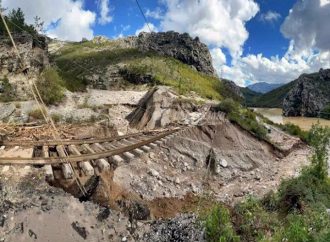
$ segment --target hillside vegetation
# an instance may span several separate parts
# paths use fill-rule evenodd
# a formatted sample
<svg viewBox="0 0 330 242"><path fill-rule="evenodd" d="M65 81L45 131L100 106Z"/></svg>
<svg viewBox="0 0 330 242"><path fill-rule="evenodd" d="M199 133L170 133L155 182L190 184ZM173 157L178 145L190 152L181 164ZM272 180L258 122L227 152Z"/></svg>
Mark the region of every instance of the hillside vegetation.
<svg viewBox="0 0 330 242"><path fill-rule="evenodd" d="M247 105L253 107L277 108L282 108L283 101L287 94L293 87L295 84L295 82L291 82L271 91L262 95L257 94L253 93L247 96L245 96Z"/></svg>
<svg viewBox="0 0 330 242"><path fill-rule="evenodd" d="M314 126L310 132L310 143L313 148L313 154L311 158L312 165L304 169L300 176L282 181L278 191L269 193L261 199L251 197L232 208L219 204L215 205L213 209L210 209L208 214L202 216L205 226L206 235L208 241L270 241L278 242L283 241L293 241L297 242L312 241L326 242L330 240L330 215L327 209L330 205L330 182L327 172L327 148L329 144L330 131L326 128L322 128L318 126Z"/></svg>
<svg viewBox="0 0 330 242"><path fill-rule="evenodd" d="M219 100L226 96L230 96L234 95L222 83L218 78L204 74L181 62L171 57L160 56L153 52L142 52L133 48L123 48L117 41L108 41L101 43L95 43L90 41L79 43L70 43L63 47L57 54L52 57L58 68L58 71L68 89L72 91L83 91L89 83L88 77L92 76L95 73L106 76L107 67L113 65L120 66L119 71L125 80L120 86L148 84L146 85L165 85L174 87L180 94L187 94L192 91L204 98Z"/></svg>

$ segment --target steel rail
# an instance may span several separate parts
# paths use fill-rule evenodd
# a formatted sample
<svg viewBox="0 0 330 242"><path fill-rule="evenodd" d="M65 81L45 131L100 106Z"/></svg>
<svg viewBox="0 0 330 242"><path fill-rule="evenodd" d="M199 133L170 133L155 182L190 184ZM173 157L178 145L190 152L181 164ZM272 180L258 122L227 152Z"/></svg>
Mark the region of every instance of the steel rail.
<svg viewBox="0 0 330 242"><path fill-rule="evenodd" d="M146 135L150 134L151 135L162 131L150 131L148 132L142 132L124 135L115 137L107 138L93 139L73 140L49 140L29 141L23 141L25 140L17 141L0 141L0 145L5 146L9 146L7 147L14 146L26 147L35 146L46 146L67 145L73 145L86 144L99 143L110 142L124 139L141 135Z"/></svg>
<svg viewBox="0 0 330 242"><path fill-rule="evenodd" d="M115 149L99 152L92 154L74 155L66 157L66 161L74 163L93 160L110 157L115 155L119 155L125 152L128 152L140 147L144 146L163 138L178 131L179 129L172 130L166 131L149 139L139 142L135 144L129 145ZM11 157L5 158L7 157L0 157L0 165L50 165L66 163L59 157L35 157L31 158Z"/></svg>

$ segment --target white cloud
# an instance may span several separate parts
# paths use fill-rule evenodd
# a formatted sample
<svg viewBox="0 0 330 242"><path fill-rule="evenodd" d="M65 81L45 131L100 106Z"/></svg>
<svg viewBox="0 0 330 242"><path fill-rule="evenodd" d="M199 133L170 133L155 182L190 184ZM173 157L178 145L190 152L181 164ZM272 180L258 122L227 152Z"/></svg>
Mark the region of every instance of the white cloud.
<svg viewBox="0 0 330 242"><path fill-rule="evenodd" d="M265 13L262 13L260 16L260 20L265 22L269 22L272 23L278 21L281 17L282 16L278 13L274 11L269 11Z"/></svg>
<svg viewBox="0 0 330 242"><path fill-rule="evenodd" d="M226 57L225 55L220 48L213 48L215 49L211 49L210 52L213 60L213 64L216 69L222 68L220 67L225 64L226 64Z"/></svg>
<svg viewBox="0 0 330 242"><path fill-rule="evenodd" d="M295 48L296 51L303 51L309 48L317 48L321 50L326 51L330 50L330 33L329 29L330 17L330 1L328 0L319 1L313 0L298 0L286 18L281 28L281 30L285 37L294 40Z"/></svg>
<svg viewBox="0 0 330 242"><path fill-rule="evenodd" d="M100 16L98 20L98 23L102 25L108 24L108 23L112 22L113 18L110 14L111 10L109 4L110 6L109 0L99 0L99 6Z"/></svg>
<svg viewBox="0 0 330 242"><path fill-rule="evenodd" d="M246 81L250 81L252 83L264 81L271 83L285 83L294 80L303 73L309 73L318 71L321 68L330 68L330 51L316 53L307 51L303 54L296 54L292 47L293 41L288 51L281 59L277 56L269 58L264 57L262 54L254 55L249 55L240 58L235 61L232 66L224 65L218 68L218 72L221 77L233 80L238 84L242 86L246 86Z"/></svg>
<svg viewBox="0 0 330 242"><path fill-rule="evenodd" d="M154 24L150 23L147 24L146 22L141 28L136 30L135 35L139 35L142 32L150 32L150 30L151 29L152 32L158 32L158 29ZM148 28L150 27L150 29Z"/></svg>
<svg viewBox="0 0 330 242"><path fill-rule="evenodd" d="M186 0L162 0L167 10L161 22L161 29L165 31L170 30L181 32L186 32L194 37L199 36L202 41L209 45L215 46L219 48L228 48L232 56L240 56L242 53L242 48L244 43L248 37L248 33L245 27L245 23L256 15L259 10L257 3L252 0L202 0L198 1Z"/></svg>
<svg viewBox="0 0 330 242"><path fill-rule="evenodd" d="M26 0L2 0L3 7L8 8L8 10L15 9L19 7L22 9L25 14L27 23L34 24L34 16L39 16L45 24L46 32L50 36L65 40L80 41L84 37L89 39L93 38L93 33L92 26L95 22L96 14L88 10L83 10L83 2L79 0L78 1L68 0L32 0L34 1Z"/></svg>
<svg viewBox="0 0 330 242"><path fill-rule="evenodd" d="M253 83L263 81L274 83L279 83L292 81L303 73L317 72L321 68L330 68L330 34L327 23L330 22L330 0L317 1L313 0L298 0L281 26L281 30L285 37L290 38L290 44L286 53L283 57L274 56L270 58L266 58L262 54L245 56L234 59L231 66L224 65L217 69L219 74L223 77L235 80L237 84L245 86L247 80Z"/></svg>
<svg viewBox="0 0 330 242"><path fill-rule="evenodd" d="M147 9L146 13L144 14L148 17L155 19L162 19L163 17L163 13L160 7L158 7L154 10Z"/></svg>

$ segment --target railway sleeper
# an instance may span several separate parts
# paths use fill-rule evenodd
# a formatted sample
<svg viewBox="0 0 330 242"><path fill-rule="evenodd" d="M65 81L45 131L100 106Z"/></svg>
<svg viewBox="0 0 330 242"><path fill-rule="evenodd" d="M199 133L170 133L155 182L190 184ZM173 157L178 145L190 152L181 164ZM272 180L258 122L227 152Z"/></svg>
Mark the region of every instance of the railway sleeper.
<svg viewBox="0 0 330 242"><path fill-rule="evenodd" d="M96 159L95 162L98 167L101 170L99 171L109 170L110 168L110 164L103 158L99 159ZM97 146L93 145L93 149L90 145L87 144L84 144L83 147L89 152L93 154L97 153L96 152L100 151L100 150Z"/></svg>

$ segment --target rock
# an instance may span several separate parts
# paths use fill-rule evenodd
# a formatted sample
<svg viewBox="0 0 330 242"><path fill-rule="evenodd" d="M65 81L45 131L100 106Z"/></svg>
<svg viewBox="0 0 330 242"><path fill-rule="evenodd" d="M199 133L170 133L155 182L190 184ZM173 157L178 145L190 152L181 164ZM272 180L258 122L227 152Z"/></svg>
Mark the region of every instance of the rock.
<svg viewBox="0 0 330 242"><path fill-rule="evenodd" d="M330 100L330 69L325 70L321 69L318 73L306 74L301 75L300 77L293 82L293 86L286 96L283 101L283 112L284 116L300 116L315 117L321 115L324 108L329 104ZM328 113L323 115L329 115Z"/></svg>
<svg viewBox="0 0 330 242"><path fill-rule="evenodd" d="M14 104L12 103L1 103L0 106L0 120L2 120L9 117L11 115L15 112L16 108Z"/></svg>
<svg viewBox="0 0 330 242"><path fill-rule="evenodd" d="M221 166L225 168L228 167L228 162L224 159L220 159L219 163L220 165Z"/></svg>
<svg viewBox="0 0 330 242"><path fill-rule="evenodd" d="M129 217L131 221L136 220L147 220L150 216L150 211L147 205L143 204L139 202L135 201L129 208Z"/></svg>
<svg viewBox="0 0 330 242"><path fill-rule="evenodd" d="M35 232L33 232L30 228L28 232L28 233L31 238L33 239L37 239L37 236Z"/></svg>
<svg viewBox="0 0 330 242"><path fill-rule="evenodd" d="M159 86L149 91L140 101L137 108L127 116L130 126L139 129L145 128L152 129L164 127L172 123L179 123L188 118L190 113L198 109L196 105L190 102L185 102L180 100L179 96L175 93L168 87L163 86Z"/></svg>
<svg viewBox="0 0 330 242"><path fill-rule="evenodd" d="M197 218L193 215L181 215L175 218L167 220L162 220L156 221L151 224L151 228L149 232L144 235L141 241L152 242L157 241L161 242L174 241L193 241L197 242L201 241L205 241L204 236L204 232L203 228Z"/></svg>
<svg viewBox="0 0 330 242"><path fill-rule="evenodd" d="M73 228L82 238L86 239L88 235L88 232L85 227L81 226L77 220L76 222L74 222L71 224Z"/></svg>
<svg viewBox="0 0 330 242"><path fill-rule="evenodd" d="M148 173L150 175L154 177L159 177L159 172L153 169L150 169Z"/></svg>
<svg viewBox="0 0 330 242"><path fill-rule="evenodd" d="M123 237L121 241L123 242L127 241L127 237Z"/></svg>
<svg viewBox="0 0 330 242"><path fill-rule="evenodd" d="M187 33L182 34L172 31L168 31L170 32L146 33L144 32L139 34L139 36L135 38L135 45L139 50L146 51L150 51L157 52L158 54L175 58L181 61L186 64L190 65L194 67L199 71L211 75L215 75L215 71L212 64L212 58L207 45L200 42L199 38L194 38L190 37Z"/></svg>
<svg viewBox="0 0 330 242"><path fill-rule="evenodd" d="M98 215L97 217L98 221L102 221L108 218L110 214L110 209L107 207L103 207L105 208L101 208L101 210Z"/></svg>

